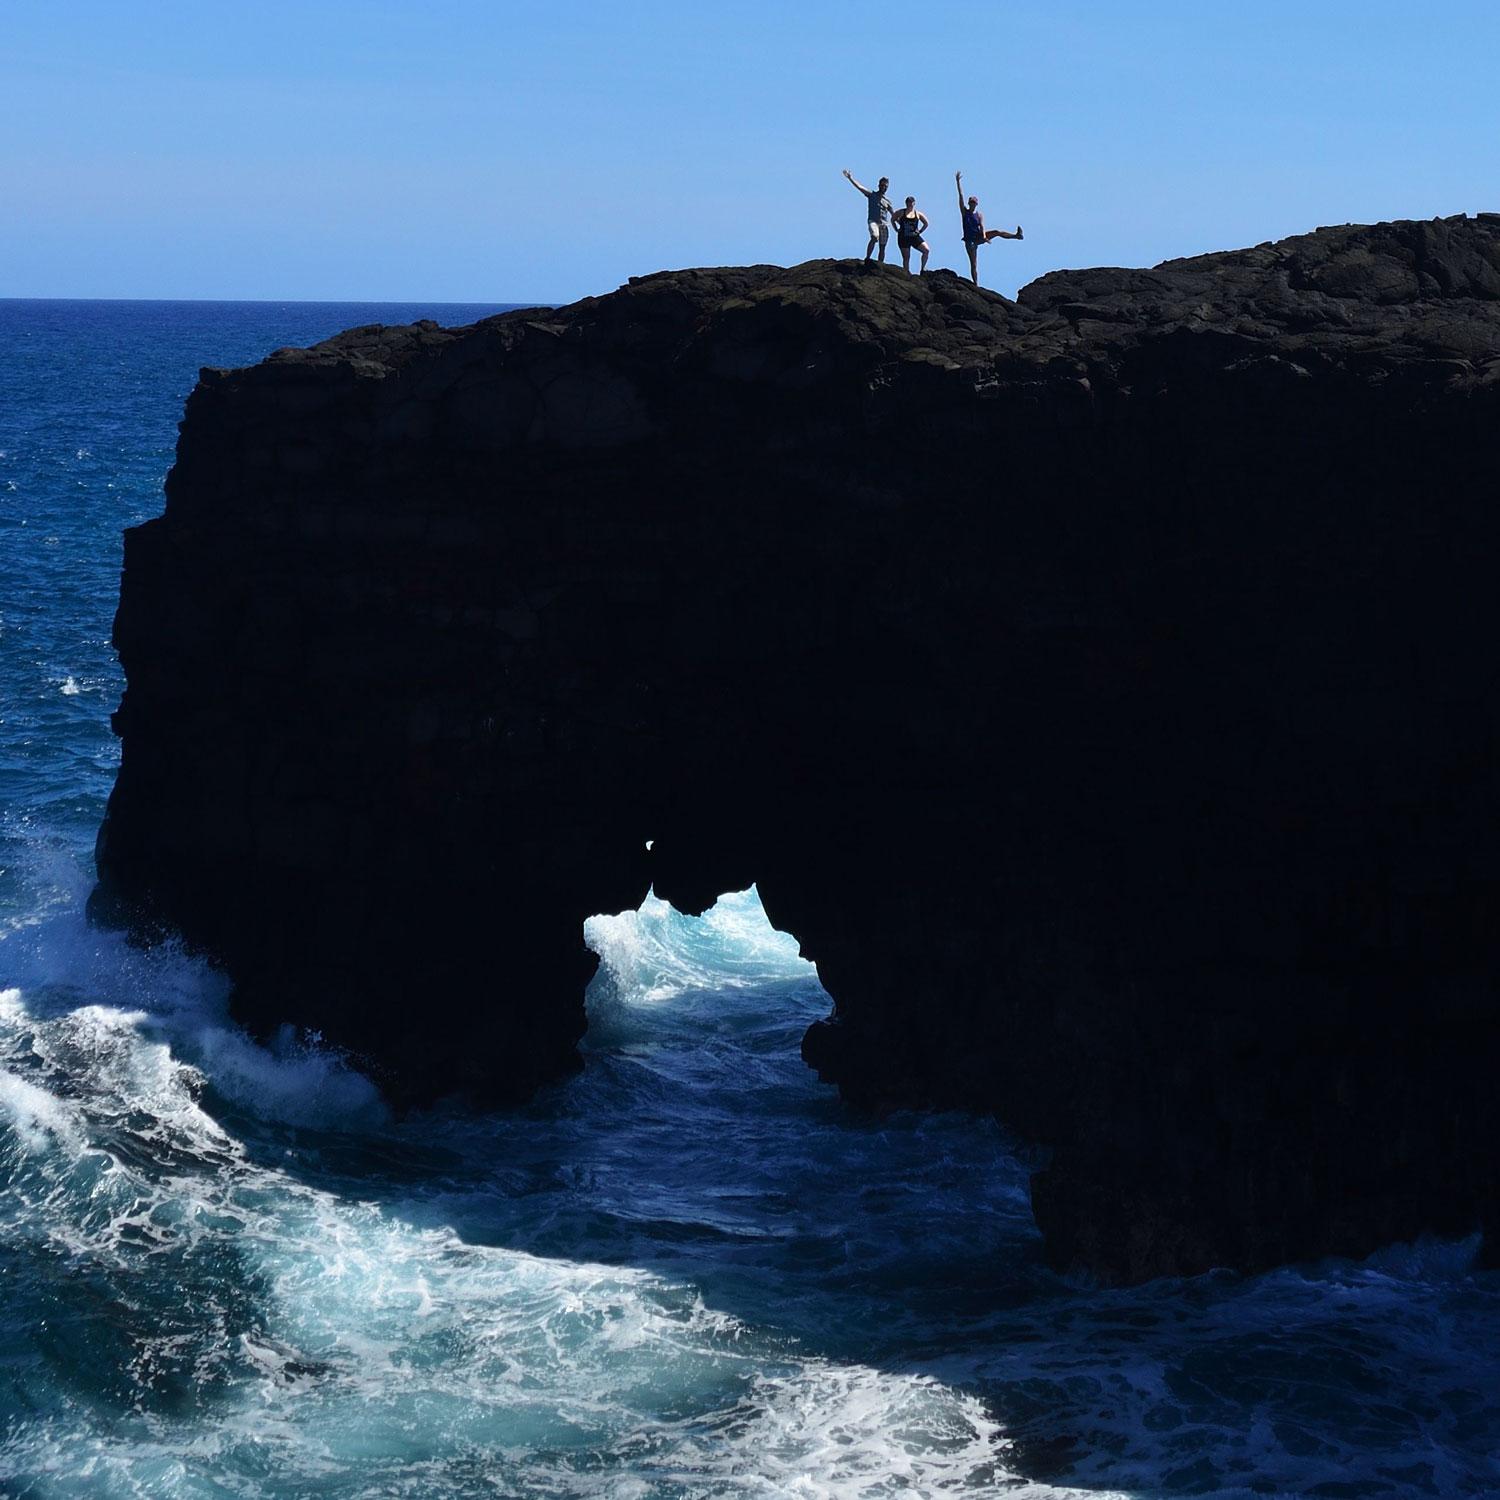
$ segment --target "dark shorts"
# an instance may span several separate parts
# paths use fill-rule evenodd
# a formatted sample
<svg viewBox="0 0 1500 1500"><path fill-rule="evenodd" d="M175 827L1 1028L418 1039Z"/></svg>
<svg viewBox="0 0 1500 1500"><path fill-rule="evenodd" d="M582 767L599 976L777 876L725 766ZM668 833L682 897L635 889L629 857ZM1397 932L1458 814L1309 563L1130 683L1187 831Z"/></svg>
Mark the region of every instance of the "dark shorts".
<svg viewBox="0 0 1500 1500"><path fill-rule="evenodd" d="M898 237L898 248L909 250L916 248L925 248L925 242L921 236L911 237L902 235Z"/></svg>
<svg viewBox="0 0 1500 1500"><path fill-rule="evenodd" d="M966 249L973 250L983 246L986 242L982 239L972 239L966 237L964 241Z"/></svg>

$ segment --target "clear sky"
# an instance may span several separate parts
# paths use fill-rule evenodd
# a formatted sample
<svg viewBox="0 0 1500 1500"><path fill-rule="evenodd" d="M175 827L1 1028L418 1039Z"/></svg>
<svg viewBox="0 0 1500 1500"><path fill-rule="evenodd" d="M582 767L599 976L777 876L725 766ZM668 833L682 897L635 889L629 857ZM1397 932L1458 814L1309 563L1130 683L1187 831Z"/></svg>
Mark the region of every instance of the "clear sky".
<svg viewBox="0 0 1500 1500"><path fill-rule="evenodd" d="M1500 0L945 0L910 3L759 0L0 0L0 296L564 301L658 268L863 254L862 203L838 174L846 166L871 185L884 172L933 217L934 266L963 261L951 174L960 166L993 226L1025 224L1027 240L983 252L987 283L1007 292L1049 268L1137 263L1262 241L1322 224L1500 209Z"/></svg>

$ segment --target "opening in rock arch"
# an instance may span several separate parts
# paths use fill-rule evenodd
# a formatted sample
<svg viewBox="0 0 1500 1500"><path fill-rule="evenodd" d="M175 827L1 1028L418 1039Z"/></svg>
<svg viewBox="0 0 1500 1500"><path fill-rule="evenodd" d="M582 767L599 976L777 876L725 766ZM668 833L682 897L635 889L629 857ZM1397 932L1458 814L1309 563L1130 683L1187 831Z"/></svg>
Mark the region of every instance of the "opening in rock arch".
<svg viewBox="0 0 1500 1500"><path fill-rule="evenodd" d="M649 1036L664 1039L683 1027L701 1042L705 1031L752 1026L788 1033L787 1051L796 1060L802 1030L828 1011L832 1002L818 982L815 964L802 957L796 938L771 926L754 886L726 894L698 917L686 915L651 893L637 910L591 917L584 925L585 943L600 956L600 968L587 993L589 1028L584 1047L591 1050Z"/></svg>

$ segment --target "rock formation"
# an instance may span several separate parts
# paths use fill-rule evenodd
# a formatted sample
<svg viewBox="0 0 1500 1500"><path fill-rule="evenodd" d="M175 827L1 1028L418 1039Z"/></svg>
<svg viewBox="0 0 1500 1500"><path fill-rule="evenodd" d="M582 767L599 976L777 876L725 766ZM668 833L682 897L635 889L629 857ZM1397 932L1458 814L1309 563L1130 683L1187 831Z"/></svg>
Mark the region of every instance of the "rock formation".
<svg viewBox="0 0 1500 1500"><path fill-rule="evenodd" d="M1008 301L943 272L920 280L843 261L657 274L566 308L513 313L464 329L367 327L240 371L206 370L190 399L163 516L129 532L116 640L126 672L123 766L100 839L97 912L149 932L168 924L226 965L248 1025L302 1024L361 1055L398 1099L512 1100L574 1066L589 972L582 921L656 892L690 911L755 880L770 916L815 958L836 1010L806 1037L804 1055L853 1101L984 1109L1052 1152L1033 1194L1050 1257L1115 1280L1365 1250L1422 1232L1500 1231L1497 1185L1497 634L1500 542L1500 216L1353 227L1142 269L1052 273Z"/></svg>

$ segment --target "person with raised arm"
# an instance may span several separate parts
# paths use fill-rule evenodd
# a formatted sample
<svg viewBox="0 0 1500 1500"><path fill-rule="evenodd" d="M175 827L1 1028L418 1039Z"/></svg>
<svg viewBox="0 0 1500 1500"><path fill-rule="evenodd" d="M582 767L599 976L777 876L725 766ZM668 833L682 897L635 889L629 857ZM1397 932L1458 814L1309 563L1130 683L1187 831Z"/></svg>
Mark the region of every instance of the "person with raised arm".
<svg viewBox="0 0 1500 1500"><path fill-rule="evenodd" d="M977 249L997 238L1019 240L1024 238L1023 230L1019 224L1013 233L1002 230L986 230L977 197L970 195L966 203L962 187L962 175L960 171L955 173L958 200L963 226L963 237L970 264L972 281L977 286L979 282L977 256Z"/></svg>
<svg viewBox="0 0 1500 1500"><path fill-rule="evenodd" d="M876 189L872 190L859 183L846 168L842 174L867 200L867 223L869 238L864 261L869 263L878 243L880 262L885 262L888 237L887 220L892 211L892 206L885 195L889 185L888 177L881 177Z"/></svg>
<svg viewBox="0 0 1500 1500"><path fill-rule="evenodd" d="M897 231L898 245L902 258L904 270L910 275L910 256L912 249L919 249L921 256L919 274L925 274L930 250L923 236L931 221L916 206L915 197L907 196L903 210L897 211L893 216Z"/></svg>

